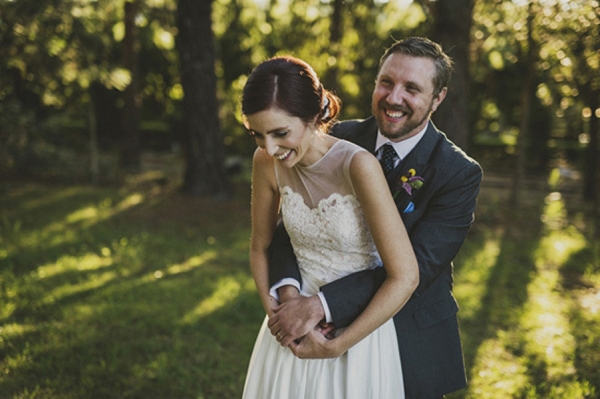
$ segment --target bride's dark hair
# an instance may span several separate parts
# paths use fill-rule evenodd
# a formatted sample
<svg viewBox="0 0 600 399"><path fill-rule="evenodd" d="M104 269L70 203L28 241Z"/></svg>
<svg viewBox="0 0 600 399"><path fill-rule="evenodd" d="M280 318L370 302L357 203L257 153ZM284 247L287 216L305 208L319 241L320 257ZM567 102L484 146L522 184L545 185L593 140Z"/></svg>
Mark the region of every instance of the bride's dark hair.
<svg viewBox="0 0 600 399"><path fill-rule="evenodd" d="M327 127L330 122L334 121L340 111L341 105L340 99L328 90L324 89L312 67L305 62L297 58L289 56L279 56L267 60L258 65L251 73L243 90L241 103L243 115L251 115L275 107L279 108L292 116L297 117L308 123L314 121L322 127Z"/></svg>

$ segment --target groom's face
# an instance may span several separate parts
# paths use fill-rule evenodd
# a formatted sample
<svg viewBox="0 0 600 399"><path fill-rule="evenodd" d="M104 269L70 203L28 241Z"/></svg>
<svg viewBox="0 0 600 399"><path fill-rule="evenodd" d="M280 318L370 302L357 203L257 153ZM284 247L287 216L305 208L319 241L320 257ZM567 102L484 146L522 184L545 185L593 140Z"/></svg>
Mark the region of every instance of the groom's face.
<svg viewBox="0 0 600 399"><path fill-rule="evenodd" d="M436 73L434 62L430 58L409 56L401 53L392 53L383 63L378 74L372 98L372 112L376 119L381 133L392 141L400 141L415 135L424 129L432 112L435 111L445 96L446 92L446 87L435 97L433 79Z"/></svg>

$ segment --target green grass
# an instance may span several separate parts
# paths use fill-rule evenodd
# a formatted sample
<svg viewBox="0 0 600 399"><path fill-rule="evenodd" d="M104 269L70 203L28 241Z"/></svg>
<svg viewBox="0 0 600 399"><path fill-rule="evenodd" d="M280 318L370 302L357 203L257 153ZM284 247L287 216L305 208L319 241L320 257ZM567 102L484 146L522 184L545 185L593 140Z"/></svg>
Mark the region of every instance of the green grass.
<svg viewBox="0 0 600 399"><path fill-rule="evenodd" d="M600 364L600 245L592 218L586 218L585 207L576 196L564 196L557 193L529 192L520 210L505 210L508 192L486 188L480 197L477 220L462 251L456 261L454 292L461 307L459 314L470 383L469 388L449 396L453 398L541 398L572 399L600 397L600 376L597 371Z"/></svg>
<svg viewBox="0 0 600 399"><path fill-rule="evenodd" d="M247 265L249 229L248 192L240 192L235 200L225 203L184 197L173 191L150 188L146 190L124 190L80 186L60 187L33 185L15 185L0 199L2 238L0 245L0 398L225 398L238 396L254 339L263 315Z"/></svg>
<svg viewBox="0 0 600 399"><path fill-rule="evenodd" d="M237 183L235 197L227 203L186 197L171 188L145 184L122 188L8 183L0 196L0 398L239 398L248 361L263 314L248 268L249 218L249 191L246 183ZM455 264L455 292L461 308L459 313L470 386L450 398L591 398L600 396L600 240L593 238L593 227L577 198L530 191L523 211L505 210L506 190L486 187L481 194L477 221Z"/></svg>

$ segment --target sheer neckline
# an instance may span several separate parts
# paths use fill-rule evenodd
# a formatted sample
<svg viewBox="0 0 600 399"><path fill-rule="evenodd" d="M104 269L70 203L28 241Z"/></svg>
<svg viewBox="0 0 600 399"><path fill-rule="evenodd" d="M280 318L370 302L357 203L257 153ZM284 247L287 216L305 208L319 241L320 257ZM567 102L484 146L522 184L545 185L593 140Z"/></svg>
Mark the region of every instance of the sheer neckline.
<svg viewBox="0 0 600 399"><path fill-rule="evenodd" d="M332 151L333 148L341 142L341 140L337 139L336 140L323 155L323 156L313 163L309 165L305 166L301 165L299 163L295 165L300 169L304 170L308 170L316 168L322 161L322 160L326 158L328 154Z"/></svg>

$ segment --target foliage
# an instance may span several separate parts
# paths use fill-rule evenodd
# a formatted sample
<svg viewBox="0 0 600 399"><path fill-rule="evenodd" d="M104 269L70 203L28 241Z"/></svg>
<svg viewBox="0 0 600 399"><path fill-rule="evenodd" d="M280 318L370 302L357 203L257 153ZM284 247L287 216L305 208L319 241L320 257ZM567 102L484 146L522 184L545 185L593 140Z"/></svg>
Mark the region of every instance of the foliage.
<svg viewBox="0 0 600 399"><path fill-rule="evenodd" d="M512 152L519 132L520 104L519 98L523 81L528 43L527 19L530 5L533 16L533 33L535 48L536 96L530 128L533 136L528 148L529 167L545 169L551 159L566 155L573 161L581 152L564 151L565 147L581 148L580 141L585 142L583 120L590 115L590 99L580 95L582 85L590 84L594 85L600 75L597 52L600 47L597 32L600 26L600 4L595 1L519 1L485 0L476 3L473 32L472 71L476 96L472 104L476 118L476 131L481 132L476 140L481 143L493 138ZM582 111L587 108L587 116L582 117Z"/></svg>
<svg viewBox="0 0 600 399"><path fill-rule="evenodd" d="M50 144L54 144L80 151L79 141L87 142L86 128L92 99L99 119L100 143L105 150L113 149L121 143L120 110L123 105L122 93L131 81L130 72L122 67L123 11L124 0L97 1L47 1L25 0L15 1L1 0L2 11L0 18L0 100L20 103L24 112L31 112L39 129L21 133L20 140L43 139ZM141 60L140 72L143 76L141 94L144 105L144 118L153 120L160 119L169 122L177 113L178 94L176 57L173 47L173 4L162 1L143 2L143 12L136 21L139 32L138 41ZM71 119L63 128L76 124L81 125L75 143L50 140L56 138L46 127L45 121L58 115L61 120Z"/></svg>
<svg viewBox="0 0 600 399"><path fill-rule="evenodd" d="M473 150L483 163L503 166L512 159L521 113L519 97L529 44L526 20L531 5L535 51L535 96L530 127L532 132L528 153L528 170L543 172L556 158L564 157L577 164L589 138L588 121L598 113L591 99L599 90L600 6L598 1L526 0L482 0L475 2L471 42L471 110ZM123 0L16 1L0 0L0 100L17 103L36 129L14 129L10 134L26 135L28 145L33 145L32 137L43 138L47 144L66 146L81 154L87 153L87 121L92 99L97 113L99 143L103 151L114 150L120 146L123 91L130 82L129 72L122 67ZM433 24L435 2L402 0L355 0L342 2L339 41L332 41L332 20L335 1L311 0L214 0L212 16L218 54L216 69L223 139L229 155L250 156L254 145L242 127L238 101L247 74L261 61L276 54L290 53L307 60L324 80L344 101L341 118L361 118L369 115L371 93L381 51L394 40L413 35L428 35ZM155 143L152 149L169 150L179 139L182 91L175 48L175 0L136 0L141 11L136 19L143 121L162 128L142 131L142 144ZM79 126L73 139L65 143L45 127L48 118ZM0 132L0 140L7 141L7 132Z"/></svg>

